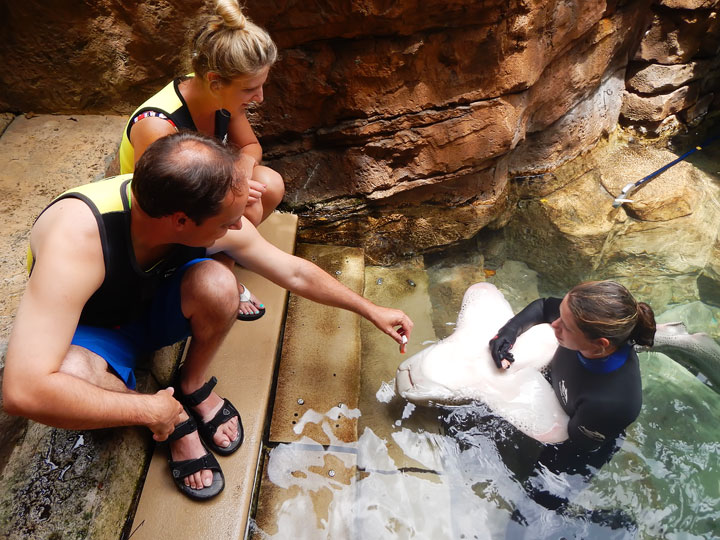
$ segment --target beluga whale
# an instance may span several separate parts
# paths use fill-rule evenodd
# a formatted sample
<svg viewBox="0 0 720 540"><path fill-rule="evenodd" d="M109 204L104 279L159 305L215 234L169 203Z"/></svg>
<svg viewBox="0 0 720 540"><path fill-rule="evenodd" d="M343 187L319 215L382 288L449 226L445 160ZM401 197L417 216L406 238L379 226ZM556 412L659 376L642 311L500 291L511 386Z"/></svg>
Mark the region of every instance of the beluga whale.
<svg viewBox="0 0 720 540"><path fill-rule="evenodd" d="M515 360L507 370L498 369L492 359L488 343L513 315L512 308L501 292L492 284L484 282L472 285L465 292L454 332L448 337L431 345L401 363L396 372L395 384L398 394L408 401L423 405L460 405L476 401L484 403L496 414L509 422L526 435L544 443L558 443L568 439L568 417L562 408L551 385L543 375L559 345L549 324L536 325L519 336L512 350ZM684 351L700 359L704 365L720 366L720 345L705 334L688 334L681 323L657 324L654 349L672 352Z"/></svg>
<svg viewBox="0 0 720 540"><path fill-rule="evenodd" d="M519 336L512 350L516 360L508 370L499 370L493 362L488 343L496 333L513 315L512 308L501 292L493 285L485 282L472 285L465 292L454 332L448 337L429 346L400 364L396 374L396 389L401 396L409 401L420 404L458 405L475 401L482 401L495 413L504 418L525 434L542 442L557 443L567 439L568 417L560 405L551 386L542 374L542 370L548 365L558 345L552 328L547 324L536 325Z"/></svg>

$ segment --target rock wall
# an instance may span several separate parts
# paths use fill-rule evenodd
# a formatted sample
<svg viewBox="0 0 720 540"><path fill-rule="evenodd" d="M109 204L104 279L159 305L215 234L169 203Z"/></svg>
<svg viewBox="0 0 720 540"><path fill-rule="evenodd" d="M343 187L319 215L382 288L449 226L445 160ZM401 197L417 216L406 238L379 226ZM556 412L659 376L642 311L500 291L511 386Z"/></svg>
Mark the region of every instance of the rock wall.
<svg viewBox="0 0 720 540"><path fill-rule="evenodd" d="M443 0L391 2L384 0L313 0L302 3L248 0L247 11L254 20L269 29L282 51L265 91L266 102L251 115L264 145L266 162L283 174L287 184L286 207L301 214L301 240L364 246L371 261L383 263L469 238L485 227L501 227L513 212L507 180L547 173L590 148L623 121L649 134L697 121L717 100L718 0L620 0L598 1L570 0ZM100 0L90 3L30 0L4 3L0 9L5 24L0 49L2 63L0 111L126 113L183 69L180 51L185 25L203 5L203 0Z"/></svg>
<svg viewBox="0 0 720 540"><path fill-rule="evenodd" d="M717 133L719 125L715 122L698 133L674 138L678 148L648 144L613 136L611 141L597 145L593 150L547 174L511 184L517 200L513 219L499 234L481 241L480 253L492 253L495 240L500 240L505 257L524 261L542 276L544 282L563 292L580 281L588 279L613 279L621 282L660 313L672 306L698 299L720 307L720 170L720 139L712 142L643 185L629 196L631 200L616 208L612 202L626 184L635 182L676 160L680 153L708 140L708 132Z"/></svg>
<svg viewBox="0 0 720 540"><path fill-rule="evenodd" d="M660 0L652 9L652 22L646 31L628 68L626 89L621 114L623 123L631 126L641 133L655 135L676 131L680 124L696 125L707 113L710 108L717 109L720 104L720 58L718 52L720 45L720 20L717 1L691 0Z"/></svg>

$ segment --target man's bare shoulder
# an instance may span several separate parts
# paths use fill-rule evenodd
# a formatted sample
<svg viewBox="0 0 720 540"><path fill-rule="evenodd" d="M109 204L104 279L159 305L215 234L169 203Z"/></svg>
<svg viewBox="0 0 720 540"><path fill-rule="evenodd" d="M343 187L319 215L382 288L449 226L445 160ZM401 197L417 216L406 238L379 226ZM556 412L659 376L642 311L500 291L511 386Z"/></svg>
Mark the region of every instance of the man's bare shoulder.
<svg viewBox="0 0 720 540"><path fill-rule="evenodd" d="M87 204L79 199L67 198L54 203L42 213L33 226L31 232L31 242L34 251L36 246L40 247L47 240L57 241L63 238L80 243L79 247L87 242L93 244L95 239L99 240L99 232L97 222L92 210Z"/></svg>
<svg viewBox="0 0 720 540"><path fill-rule="evenodd" d="M66 269L68 278L74 275L89 280L98 287L104 276L104 259L98 224L91 208L80 199L68 198L56 202L41 215L33 226L30 237L30 245L35 263L33 275L37 274L38 267L45 268ZM62 278L62 273L57 273L58 278Z"/></svg>

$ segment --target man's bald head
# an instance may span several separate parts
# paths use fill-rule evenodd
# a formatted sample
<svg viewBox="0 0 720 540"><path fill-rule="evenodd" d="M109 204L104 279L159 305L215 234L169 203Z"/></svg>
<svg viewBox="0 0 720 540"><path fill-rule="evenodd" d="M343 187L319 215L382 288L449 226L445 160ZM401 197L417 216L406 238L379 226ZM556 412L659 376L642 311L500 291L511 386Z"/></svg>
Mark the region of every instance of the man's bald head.
<svg viewBox="0 0 720 540"><path fill-rule="evenodd" d="M147 148L136 165L132 183L132 190L136 201L145 213L157 219L181 211L198 224L219 212L223 201L230 189L238 196L248 193L247 179L238 177L235 161L235 151L214 139L195 132L181 132L158 139Z"/></svg>

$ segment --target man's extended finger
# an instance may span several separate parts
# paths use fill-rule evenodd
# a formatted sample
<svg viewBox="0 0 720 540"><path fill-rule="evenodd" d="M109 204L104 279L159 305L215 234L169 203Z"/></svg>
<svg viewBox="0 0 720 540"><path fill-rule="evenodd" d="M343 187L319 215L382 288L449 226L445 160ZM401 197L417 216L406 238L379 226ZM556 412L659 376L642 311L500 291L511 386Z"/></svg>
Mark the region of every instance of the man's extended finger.
<svg viewBox="0 0 720 540"><path fill-rule="evenodd" d="M410 319L406 315L398 322L401 327L401 334L406 335L409 340L414 325Z"/></svg>

